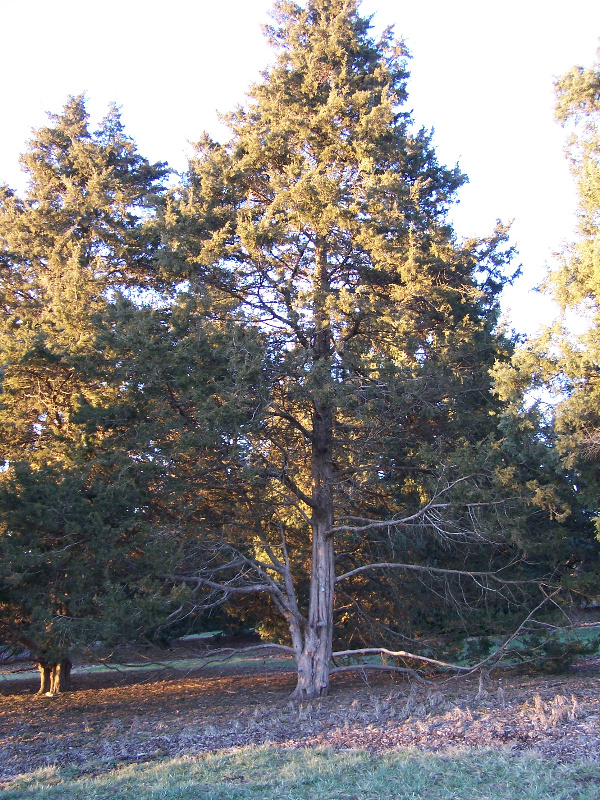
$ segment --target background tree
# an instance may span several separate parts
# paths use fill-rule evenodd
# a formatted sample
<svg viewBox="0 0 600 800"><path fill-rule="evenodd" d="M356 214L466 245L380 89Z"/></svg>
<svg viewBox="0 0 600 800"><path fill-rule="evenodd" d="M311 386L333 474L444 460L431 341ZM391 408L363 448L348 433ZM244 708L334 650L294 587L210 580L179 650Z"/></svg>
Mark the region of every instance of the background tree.
<svg viewBox="0 0 600 800"><path fill-rule="evenodd" d="M27 650L41 672L40 693L56 693L68 688L72 659L105 656L116 645L152 637L183 597L165 590L158 577L157 564L167 564L173 546L149 530L148 493L139 469L116 469L109 462L102 467L87 456L80 463L43 465L33 469L24 461L10 468L0 487L2 558L0 573L1 641Z"/></svg>
<svg viewBox="0 0 600 800"><path fill-rule="evenodd" d="M597 509L600 411L597 375L600 360L599 341L600 319L600 264L598 256L600 249L600 63L590 69L574 68L556 83L556 117L561 123L573 127L566 148L576 182L579 198L577 239L567 248L559 265L549 276L547 288L562 309L563 319L546 337L542 362L548 379L563 397L555 411L558 445L567 466L577 468L583 479L581 489L590 491L587 501L593 510ZM584 330L579 333L570 333L569 326L577 316L579 323L584 319Z"/></svg>
<svg viewBox="0 0 600 800"><path fill-rule="evenodd" d="M227 598L263 592L286 621L298 670L297 696L311 698L328 692L334 634L335 590L356 586L374 564L364 562L385 546L394 574L410 568L404 557L421 557L421 574L432 574L429 547L415 545L416 537L445 544L461 541L463 567L469 539L497 541L501 482L492 463L491 420L495 413L486 366L507 355L511 344L495 331L498 296L507 259L506 231L500 227L486 240L457 243L445 216L464 175L439 166L427 131L414 131L403 107L406 97L405 51L387 31L377 43L369 36L369 21L359 16L356 0L310 0L305 7L278 1L268 36L278 56L262 82L252 88L248 105L228 117L232 139L223 146L204 138L191 162L186 184L174 195L164 217L171 249L170 274L208 286L216 299L232 299L265 339L261 368L269 394L240 434L245 446L235 469L247 475L248 509L254 508L254 524L236 534L235 514L211 546L213 562L187 577L194 586ZM485 469L466 468L476 441L491 454Z"/></svg>
<svg viewBox="0 0 600 800"><path fill-rule="evenodd" d="M597 526L599 473L598 465L600 418L600 394L598 388L600 313L600 263L598 257L600 250L600 69L596 64L591 70L576 66L556 82L556 119L570 130L567 151L579 196L577 237L564 251L542 288L552 296L560 310L560 319L516 351L512 366L505 365L497 369L497 385L502 396L509 401L505 423L508 428L515 427L537 433L534 449L542 450L530 464L537 464L536 476L529 476L537 507L546 507L562 528L562 535L556 538L552 549L561 570L563 583L572 591L579 593L581 603L598 592L600 567L592 522Z"/></svg>
<svg viewBox="0 0 600 800"><path fill-rule="evenodd" d="M116 609L124 595L143 595L142 575L148 574L149 564L135 572L143 562L149 484L145 472L123 451L103 450L101 436L90 436L84 419L87 411L110 403L118 389L105 370L91 371L100 322L116 290L148 285L155 242L148 226L166 173L164 165L151 165L137 153L134 143L125 135L114 107L95 133L90 132L83 97L70 98L61 115L51 115L51 125L36 132L22 161L30 182L24 199L4 188L0 208L1 303L0 340L2 375L0 402L0 446L5 469L0 473L0 545L2 549L2 638L26 644L42 669L42 690L58 690L63 685L73 647L100 638L97 625L87 618L95 615L115 631ZM148 598L156 592L148 583Z"/></svg>
<svg viewBox="0 0 600 800"><path fill-rule="evenodd" d="M68 449L72 411L84 402L92 403L103 392L103 385L84 385L86 351L95 333L95 314L102 314L111 290L130 285L148 286L153 238L147 234L146 218L152 209L166 171L163 165L151 165L137 153L133 142L124 135L117 111L114 107L95 134L90 133L83 98L71 98L61 115L50 115L53 126L39 130L22 162L29 177L29 189L24 201L5 188L2 198L0 222L3 273L2 290L3 310L2 343L4 364L2 410L3 451L10 462L25 454L30 461L45 453L44 442L50 436L54 455L61 439Z"/></svg>

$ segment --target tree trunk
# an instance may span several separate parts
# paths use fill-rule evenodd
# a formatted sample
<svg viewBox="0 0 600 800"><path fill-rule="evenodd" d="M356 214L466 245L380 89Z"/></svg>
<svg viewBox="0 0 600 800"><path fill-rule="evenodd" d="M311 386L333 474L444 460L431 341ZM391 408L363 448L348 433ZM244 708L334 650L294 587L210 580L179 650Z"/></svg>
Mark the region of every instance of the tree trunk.
<svg viewBox="0 0 600 800"><path fill-rule="evenodd" d="M312 558L308 621L305 629L303 651L297 660L298 682L292 697L310 699L327 695L329 688L329 677L332 649L335 572L334 547L332 532L334 518L332 449L333 445L333 405L329 392L330 370L331 335L325 311L317 310L317 330L314 341L314 357L315 377L320 386L313 397L311 470L312 476ZM325 246L317 247L318 289L325 294L328 289L327 262Z"/></svg>
<svg viewBox="0 0 600 800"><path fill-rule="evenodd" d="M312 497L314 505L312 517L312 562L308 622L305 629L303 651L297 660L298 682L292 697L310 699L327 695L329 688L329 677L332 649L333 627L333 608L335 573L334 568L334 544L331 532L333 525L332 465L332 412L328 402L316 406L313 417L313 431L314 437L312 461L313 483Z"/></svg>
<svg viewBox="0 0 600 800"><path fill-rule="evenodd" d="M59 662L54 663L50 663L43 661L38 662L38 667L40 674L40 688L38 692L39 695L51 695L58 694L70 688L70 676L72 665L71 661L65 658Z"/></svg>

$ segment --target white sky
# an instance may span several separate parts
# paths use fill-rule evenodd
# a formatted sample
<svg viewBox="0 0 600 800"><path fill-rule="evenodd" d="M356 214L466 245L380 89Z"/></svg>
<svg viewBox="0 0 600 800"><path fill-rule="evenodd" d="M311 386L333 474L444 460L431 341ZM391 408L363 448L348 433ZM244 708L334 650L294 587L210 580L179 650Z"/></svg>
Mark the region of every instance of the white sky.
<svg viewBox="0 0 600 800"><path fill-rule="evenodd" d="M539 283L550 260L574 229L575 193L563 152L564 133L553 121L553 80L575 64L592 66L600 34L600 3L596 0L502 0L363 0L361 13L374 16L375 31L393 23L397 34L405 39L412 54L409 104L417 124L435 128L435 141L441 163L458 164L471 180L460 192L460 204L452 213L459 235L487 235L497 219L513 221L513 242L518 245L524 276L506 298L505 307L517 331L532 332L553 313L548 303L528 289ZM0 105L4 112L0 132L0 181L22 190L23 182L17 159L26 147L32 129L46 124L45 111L60 111L68 94L87 93L90 114L99 119L112 99L121 105L127 132L137 141L140 152L152 160L164 160L177 169L184 169L189 146L206 129L215 137L225 136L216 111L226 112L244 100L245 90L272 58L259 26L267 21L272 0L170 0L166 3L143 0L0 0L0 29L2 33Z"/></svg>

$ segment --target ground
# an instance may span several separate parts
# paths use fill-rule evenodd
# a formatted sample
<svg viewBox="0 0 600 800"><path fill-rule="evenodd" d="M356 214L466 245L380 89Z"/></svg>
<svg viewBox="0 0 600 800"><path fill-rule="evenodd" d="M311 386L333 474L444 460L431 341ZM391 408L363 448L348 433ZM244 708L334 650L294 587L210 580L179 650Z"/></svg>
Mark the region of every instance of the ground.
<svg viewBox="0 0 600 800"><path fill-rule="evenodd" d="M599 758L600 748L600 658L583 660L564 675L547 676L494 672L482 686L478 678L451 680L438 677L425 687L400 676L381 675L333 676L330 697L308 703L288 700L295 683L289 660L272 658L248 664L213 665L202 670L150 670L146 672L75 674L73 691L56 697L35 696L36 681L0 679L0 787L8 784L13 776L48 766L71 767L77 774L92 775L106 770L107 765L142 762L252 744L275 743L289 748L321 745L332 749L364 748L375 752L403 747L440 751L458 745L462 747L500 746L513 751L534 750L551 759L565 762L573 758Z"/></svg>

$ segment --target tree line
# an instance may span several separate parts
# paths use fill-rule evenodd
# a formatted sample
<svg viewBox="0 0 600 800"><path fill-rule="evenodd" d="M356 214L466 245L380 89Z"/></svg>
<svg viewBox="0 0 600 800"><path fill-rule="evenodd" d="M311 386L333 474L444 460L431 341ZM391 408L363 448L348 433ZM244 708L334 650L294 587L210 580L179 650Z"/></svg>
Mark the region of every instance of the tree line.
<svg viewBox="0 0 600 800"><path fill-rule="evenodd" d="M305 7L278 0L267 35L276 55L273 64L227 120L230 136L223 144L203 135L182 177L140 155L115 109L92 131L83 97L74 97L34 135L21 161L30 181L22 198L6 186L0 194L0 552L0 638L5 656L24 647L40 668L43 692L63 689L73 657L92 658L96 642L156 641L215 624L252 626L296 659L300 699L326 695L331 673L346 669L350 654L384 651L398 659L389 669L450 662L467 637L501 636L531 628L538 613L549 624L598 593L598 465L600 414L598 382L599 154L600 68L576 68L557 82L557 118L571 131L569 154L580 194L579 232L545 283L564 314L535 340L525 341L500 325L499 294L516 275L508 228L500 224L484 238L459 241L448 220L448 209L467 177L438 163L430 132L416 128L407 109L407 53L388 30L376 41L355 0L309 0ZM576 336L568 327L569 311L585 318L584 332Z"/></svg>

